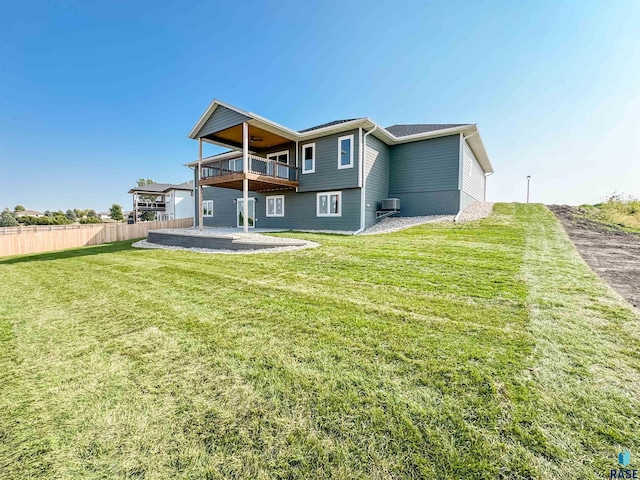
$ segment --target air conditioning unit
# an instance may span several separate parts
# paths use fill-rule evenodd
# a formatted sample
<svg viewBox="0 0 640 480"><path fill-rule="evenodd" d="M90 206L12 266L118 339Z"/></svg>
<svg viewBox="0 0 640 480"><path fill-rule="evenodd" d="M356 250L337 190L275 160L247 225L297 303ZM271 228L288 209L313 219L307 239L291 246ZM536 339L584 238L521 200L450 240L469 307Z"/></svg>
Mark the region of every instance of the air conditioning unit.
<svg viewBox="0 0 640 480"><path fill-rule="evenodd" d="M391 211L400 211L400 199L398 198L390 198L382 200L382 210Z"/></svg>

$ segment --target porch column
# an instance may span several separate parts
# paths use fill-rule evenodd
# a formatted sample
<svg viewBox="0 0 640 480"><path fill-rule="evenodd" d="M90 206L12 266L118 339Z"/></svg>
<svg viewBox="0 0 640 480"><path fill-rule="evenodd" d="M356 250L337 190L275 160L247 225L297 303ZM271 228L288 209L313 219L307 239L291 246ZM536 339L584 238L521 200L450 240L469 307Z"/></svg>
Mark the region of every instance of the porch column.
<svg viewBox="0 0 640 480"><path fill-rule="evenodd" d="M198 214L198 225L200 230L204 229L203 228L203 208L202 187L201 183L202 175L202 161L203 155L202 138L198 138L199 146L198 174Z"/></svg>
<svg viewBox="0 0 640 480"><path fill-rule="evenodd" d="M242 143L243 149L243 229L244 233L248 233L248 214L249 210L248 205L248 181L247 174L249 170L248 167L248 148L249 144L248 133L248 123L243 121L243 139Z"/></svg>

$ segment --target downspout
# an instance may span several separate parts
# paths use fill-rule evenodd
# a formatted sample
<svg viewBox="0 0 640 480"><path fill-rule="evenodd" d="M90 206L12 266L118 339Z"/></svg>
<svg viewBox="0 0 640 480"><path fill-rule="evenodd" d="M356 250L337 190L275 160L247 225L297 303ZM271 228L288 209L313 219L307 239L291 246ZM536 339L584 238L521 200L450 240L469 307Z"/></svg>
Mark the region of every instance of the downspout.
<svg viewBox="0 0 640 480"><path fill-rule="evenodd" d="M464 172L464 145L465 137L461 132L459 135L459 167L458 178L459 200L459 210L454 218L454 222L457 222L459 218L463 211L462 206L463 194Z"/></svg>
<svg viewBox="0 0 640 480"><path fill-rule="evenodd" d="M483 201L486 202L487 188L487 177L492 176L493 174L493 172L489 173L485 173L484 193L484 196Z"/></svg>
<svg viewBox="0 0 640 480"><path fill-rule="evenodd" d="M365 223L366 213L366 182L364 176L365 169L364 166L364 161L366 149L366 140L368 135L372 133L377 129L377 125L374 125L373 129L372 129L367 132L362 137L362 129L360 129L361 141L361 146L359 154L361 167L361 224L361 228L353 233L356 235L362 232L366 227Z"/></svg>

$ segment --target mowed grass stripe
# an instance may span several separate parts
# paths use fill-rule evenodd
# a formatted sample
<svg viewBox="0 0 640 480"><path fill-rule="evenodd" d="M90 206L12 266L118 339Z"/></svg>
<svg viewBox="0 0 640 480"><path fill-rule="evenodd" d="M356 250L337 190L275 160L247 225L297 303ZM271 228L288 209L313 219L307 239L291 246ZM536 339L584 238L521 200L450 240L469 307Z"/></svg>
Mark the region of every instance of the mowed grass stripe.
<svg viewBox="0 0 640 480"><path fill-rule="evenodd" d="M501 204L490 219L463 225L427 225L388 235L367 237L294 234L321 242L319 249L272 255L214 256L172 251L139 251L122 244L0 260L0 367L12 375L0 376L3 395L0 401L0 463L7 478L327 478L449 478L548 477L576 472L578 476L597 478L602 468L615 465L615 449L637 447L628 418L637 407L637 317L586 268L544 207Z"/></svg>

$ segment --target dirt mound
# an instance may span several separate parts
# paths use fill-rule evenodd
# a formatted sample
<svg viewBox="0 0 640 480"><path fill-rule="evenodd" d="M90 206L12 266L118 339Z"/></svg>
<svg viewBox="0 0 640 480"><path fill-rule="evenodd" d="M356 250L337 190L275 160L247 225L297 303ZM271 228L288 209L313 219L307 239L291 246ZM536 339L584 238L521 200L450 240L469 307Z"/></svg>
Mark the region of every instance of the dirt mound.
<svg viewBox="0 0 640 480"><path fill-rule="evenodd" d="M556 216L583 258L592 269L635 307L640 309L640 235L627 232L616 226L607 225L584 217L585 211L577 207L562 205L549 205L548 207Z"/></svg>

